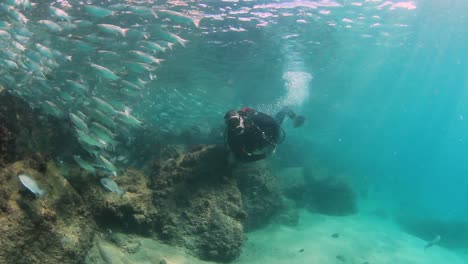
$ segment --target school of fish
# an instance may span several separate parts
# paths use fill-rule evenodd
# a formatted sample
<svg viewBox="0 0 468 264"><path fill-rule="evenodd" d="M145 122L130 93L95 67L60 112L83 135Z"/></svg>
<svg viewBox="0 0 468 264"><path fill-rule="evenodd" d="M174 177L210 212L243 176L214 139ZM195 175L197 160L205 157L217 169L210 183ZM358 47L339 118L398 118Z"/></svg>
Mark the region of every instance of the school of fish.
<svg viewBox="0 0 468 264"><path fill-rule="evenodd" d="M177 35L187 28L198 28L201 17L193 17L155 5L152 1L113 1L101 2L59 1L55 2L20 0L4 0L0 5L0 85L29 103L32 108L70 123L74 128L76 137L87 155L74 155L73 158L80 167L91 173L101 171L110 176L118 176L118 168L115 164L119 156L116 152L120 136L134 127L143 126L143 121L131 110L148 92L150 82L155 79L158 68L163 61L160 55L178 45L185 46L189 41ZM170 32L177 29L177 34Z"/></svg>

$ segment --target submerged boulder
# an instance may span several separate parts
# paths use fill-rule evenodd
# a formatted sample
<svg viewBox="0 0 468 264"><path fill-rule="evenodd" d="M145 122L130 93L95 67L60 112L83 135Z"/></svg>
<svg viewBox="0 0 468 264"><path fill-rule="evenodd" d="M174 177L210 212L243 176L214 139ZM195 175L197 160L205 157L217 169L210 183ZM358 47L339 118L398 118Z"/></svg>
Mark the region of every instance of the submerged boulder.
<svg viewBox="0 0 468 264"><path fill-rule="evenodd" d="M357 212L357 197L349 179L335 175L318 173L310 168L305 168L304 173L304 177L306 184L306 189L304 197L305 206L309 209L316 212L329 215L335 215L339 216L353 214Z"/></svg>
<svg viewBox="0 0 468 264"><path fill-rule="evenodd" d="M14 147L14 138L8 128L4 126L4 122L1 115L0 116L0 167L2 167L6 164L11 161L13 155Z"/></svg>
<svg viewBox="0 0 468 264"><path fill-rule="evenodd" d="M242 195L242 199L243 207L247 214L247 218L245 221L245 226L247 230L250 230L261 227L269 223L269 221L279 210L282 206L282 197L277 178L272 173L267 165L265 161L253 163L240 164L232 171L237 180L239 189Z"/></svg>
<svg viewBox="0 0 468 264"><path fill-rule="evenodd" d="M92 245L92 238L94 234L95 224L88 212L81 198L70 185L66 179L62 177L53 162L48 162L37 155L36 158L14 163L0 170L0 226L2 234L0 238L0 263L82 263L88 250ZM23 186L18 177L19 173L29 175L46 194L42 197L36 197L30 190Z"/></svg>
<svg viewBox="0 0 468 264"><path fill-rule="evenodd" d="M154 224L154 219L158 218L156 209L152 203L152 191L150 188L150 179L139 170L129 169L120 173L120 176L112 178L125 193L121 196L104 188L100 182L99 178L106 175L99 175L99 177L92 175L85 172L71 180L73 185L79 189L82 196L89 208L94 219L100 228L112 230L114 229L126 232L147 235L153 234Z"/></svg>
<svg viewBox="0 0 468 264"><path fill-rule="evenodd" d="M23 100L15 96L11 95L8 91L4 90L0 87L0 166L16 161L26 159L33 153L38 152L55 157L72 156L73 153L79 153L81 148L71 127L67 125L69 123L54 117L43 115L33 109Z"/></svg>
<svg viewBox="0 0 468 264"><path fill-rule="evenodd" d="M193 149L187 153L161 163L156 164L152 176L152 180L154 192L154 204L158 211L158 231L161 238L172 244L184 246L203 259L227 262L234 260L240 253L243 237L243 227L242 223L246 215L242 207L241 195L237 186L236 180L231 175L224 148L216 146L202 146Z"/></svg>
<svg viewBox="0 0 468 264"><path fill-rule="evenodd" d="M304 195L307 189L306 182L304 176L304 167L289 167L283 169L278 172L278 177L282 194L288 198L294 200L299 206L303 206L304 202Z"/></svg>

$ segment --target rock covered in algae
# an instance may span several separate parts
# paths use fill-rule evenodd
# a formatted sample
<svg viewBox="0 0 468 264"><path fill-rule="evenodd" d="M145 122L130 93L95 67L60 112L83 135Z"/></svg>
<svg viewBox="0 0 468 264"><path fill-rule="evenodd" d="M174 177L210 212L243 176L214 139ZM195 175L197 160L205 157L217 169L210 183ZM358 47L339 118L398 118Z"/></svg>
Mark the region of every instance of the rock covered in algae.
<svg viewBox="0 0 468 264"><path fill-rule="evenodd" d="M117 229L127 232L149 235L153 234L155 222L158 217L157 211L152 202L152 191L150 188L150 179L139 170L129 169L119 174L120 176L112 178L125 193L123 196L116 194L105 189L100 183L99 177L84 173L78 177L71 179L73 185L79 189L82 196L89 208L95 220L100 227L112 230Z"/></svg>
<svg viewBox="0 0 468 264"><path fill-rule="evenodd" d="M304 177L306 184L306 191L304 196L306 207L311 210L320 213L330 215L335 215L339 216L352 214L357 212L357 197L349 179L345 177L328 173L319 173L319 170L312 170L314 168L306 167L304 171Z"/></svg>
<svg viewBox="0 0 468 264"><path fill-rule="evenodd" d="M261 227L269 222L272 217L278 212L282 205L282 196L277 179L268 166L267 162L255 162L257 163L240 164L232 171L238 182L238 186L242 196L243 207L245 210L248 216L244 223L247 229L250 230Z"/></svg>
<svg viewBox="0 0 468 264"><path fill-rule="evenodd" d="M214 146L202 146L189 152L156 165L152 175L154 194L154 202L159 214L157 227L161 238L172 244L184 246L203 259L227 262L234 259L239 255L243 239L243 227L242 223L246 215L243 209L241 197L236 180L232 175L226 159L226 152L222 147Z"/></svg>
<svg viewBox="0 0 468 264"><path fill-rule="evenodd" d="M53 163L43 160L39 155L34 159L22 161L11 164L0 170L0 226L2 235L0 237L0 263L82 263L87 251L92 245L92 239L95 228L95 224L88 212L81 198L66 180L61 175ZM47 193L44 197L38 198L21 184L17 176L21 173L25 173L35 180Z"/></svg>
<svg viewBox="0 0 468 264"><path fill-rule="evenodd" d="M4 126L4 122L2 117L0 114L0 167L2 167L6 164L11 161L13 155L14 147L14 138L12 134L7 127Z"/></svg>
<svg viewBox="0 0 468 264"><path fill-rule="evenodd" d="M36 112L23 100L12 95L5 90L0 89L0 166L16 161L28 158L31 153L39 152L45 154L56 157L61 156L71 155L80 149L79 144L70 127L64 125L63 120L47 116L43 116Z"/></svg>
<svg viewBox="0 0 468 264"><path fill-rule="evenodd" d="M15 155L14 151L15 149L15 138L13 134L10 130L8 126L8 121L9 113L8 104L3 103L2 99L4 98L6 93L0 85L0 167L2 167L6 164L12 161Z"/></svg>
<svg viewBox="0 0 468 264"><path fill-rule="evenodd" d="M304 196L306 189L306 183L304 177L304 167L289 167L283 169L278 172L278 176L281 188L281 192L288 198L293 200L300 206L304 206Z"/></svg>

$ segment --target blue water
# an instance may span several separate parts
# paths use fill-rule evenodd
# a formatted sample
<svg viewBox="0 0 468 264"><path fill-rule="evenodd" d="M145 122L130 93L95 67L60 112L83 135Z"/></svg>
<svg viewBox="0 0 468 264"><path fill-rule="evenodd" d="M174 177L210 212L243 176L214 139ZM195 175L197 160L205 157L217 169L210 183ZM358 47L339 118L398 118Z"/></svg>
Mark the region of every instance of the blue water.
<svg viewBox="0 0 468 264"><path fill-rule="evenodd" d="M377 0L335 1L205 1L183 4L177 1L160 3L177 11L190 11L198 17L203 17L199 28L169 27L175 32L188 41L185 47L178 45L170 52L160 55L164 61L156 70L157 80L148 80L151 87L140 100L131 100L111 95L133 109L133 113L148 126L176 134L192 125L216 129L223 126L222 116L226 110L248 106L273 114L287 104L308 119L302 128L294 129L286 121L285 128L288 137L271 160L276 167L293 167L318 162L334 173L344 173L357 181L357 188L367 194L362 199L381 201L396 218L427 219L445 223L444 228L461 224L466 229L468 225L468 147L468 110L467 106L468 72L468 2L460 0L446 1L381 1ZM425 238L431 233L437 234L445 231L429 225L425 232L415 234ZM467 238L452 238L452 246L457 247L468 244ZM89 74L83 67L75 70ZM38 11L42 19L48 16ZM455 230L446 231L449 237ZM130 19L125 25L133 24ZM468 234L465 229L459 233Z"/></svg>
<svg viewBox="0 0 468 264"><path fill-rule="evenodd" d="M396 214L445 222L464 223L468 220L468 184L466 159L467 111L466 107L467 49L467 3L462 1L339 1L327 7L332 2L322 1L317 9L307 7L318 2L299 1L293 2L278 1L270 4L269 8L260 10L268 23L261 26L251 21L243 23L238 21L239 15L226 16L232 10L256 10L251 2L225 3L232 8L223 13L225 18L222 22L207 20L203 23L207 30L233 27L244 31L208 33L203 40L214 44L197 46L201 50L203 66L214 83L205 88L220 96L211 100L233 107L252 106L273 114L282 105L289 104L309 118L302 130L287 128L288 138L277 154L276 161L287 166L300 165L316 159L338 171L345 171L355 177L364 177L368 180L363 184L375 199L390 201ZM293 80L287 80L287 72L300 73L289 77ZM287 3L296 3L293 8L283 8ZM221 91L227 90L231 92L224 96ZM198 51L193 58L200 59Z"/></svg>
<svg viewBox="0 0 468 264"><path fill-rule="evenodd" d="M287 129L288 139L279 151L277 159L289 165L303 163L313 156L324 156L325 161L358 176L365 175L379 196L390 198L401 210L438 219L468 221L467 168L464 161L467 157L466 142L467 126L466 99L467 55L466 13L468 6L464 1L355 1L321 2L303 1L264 3L270 7L262 10L259 3L233 1L212 5L216 15L222 14L223 21L205 19L202 27L207 33L195 44L197 52L186 51L189 55L174 60L174 70L202 71L209 76L201 80L194 76L188 80L194 83L206 84L205 89L217 95L209 100L234 108L247 105L272 113L281 105L290 104L309 118L302 130ZM251 17L252 11L258 11L267 23L260 26L257 21L240 22L239 17ZM292 75L292 82L285 79L286 72L300 72L304 75ZM225 12L220 12L216 5L222 5Z"/></svg>

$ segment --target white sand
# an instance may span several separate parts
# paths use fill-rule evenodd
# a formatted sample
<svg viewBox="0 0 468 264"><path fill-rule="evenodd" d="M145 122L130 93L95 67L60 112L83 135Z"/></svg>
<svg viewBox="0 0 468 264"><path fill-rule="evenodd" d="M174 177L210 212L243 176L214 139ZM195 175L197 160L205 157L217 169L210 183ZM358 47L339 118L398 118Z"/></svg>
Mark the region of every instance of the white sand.
<svg viewBox="0 0 468 264"><path fill-rule="evenodd" d="M333 217L314 214L302 211L299 225L295 227L290 227L278 225L271 225L263 229L248 234L242 255L234 264L362 264L366 263L371 264L468 264L468 259L441 247L435 246L425 251L424 247L426 242L403 232L395 225L388 221L375 216L359 215L343 217ZM144 264L148 263L157 264L164 258L170 264L204 264L213 263L198 260L187 254L181 249L168 246L147 238L138 238L141 244L140 249L134 254L126 254L114 245L105 241L101 241L101 254L94 252L100 260L87 263L105 263L99 255L107 256L108 262L117 264L124 263ZM339 233L338 239L331 236L335 233ZM342 256L345 261L337 259L338 255ZM304 252L299 252L302 248Z"/></svg>
<svg viewBox="0 0 468 264"><path fill-rule="evenodd" d="M294 228L275 225L270 226L265 229L254 232L248 235L243 254L236 263L240 263L301 264L316 263L320 264L345 263L361 264L365 263L374 264L441 264L445 263L456 264L468 263L468 259L463 259L454 253L439 246L435 246L425 251L426 242L403 232L395 225L390 222L375 216L367 216L359 215L343 217L332 217L302 212L299 226ZM339 238L333 238L332 233L339 233ZM344 257L345 261L337 259L338 255ZM298 251L304 249L303 253Z"/></svg>

